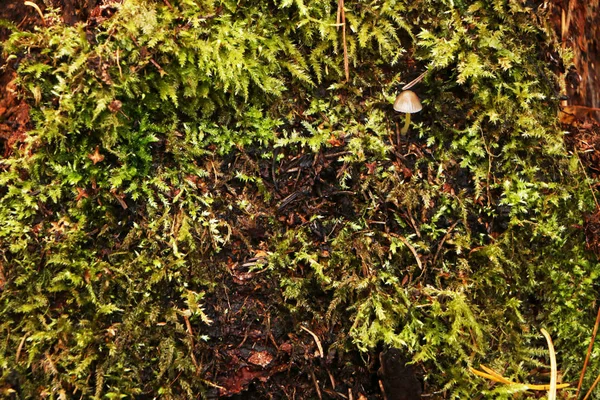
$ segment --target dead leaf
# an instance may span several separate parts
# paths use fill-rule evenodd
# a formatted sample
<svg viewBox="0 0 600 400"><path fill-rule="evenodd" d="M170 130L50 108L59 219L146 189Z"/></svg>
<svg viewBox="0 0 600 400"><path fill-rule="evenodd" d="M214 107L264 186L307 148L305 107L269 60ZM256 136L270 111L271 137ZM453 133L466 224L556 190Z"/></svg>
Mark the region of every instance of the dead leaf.
<svg viewBox="0 0 600 400"><path fill-rule="evenodd" d="M122 102L118 100L114 100L108 105L108 109L113 113L119 112L122 106Z"/></svg>
<svg viewBox="0 0 600 400"><path fill-rule="evenodd" d="M334 147L338 147L343 145L344 143L344 141L337 138L332 134L328 140L327 139L327 143Z"/></svg>
<svg viewBox="0 0 600 400"><path fill-rule="evenodd" d="M92 161L94 165L104 160L104 155L100 154L99 150L99 146L96 146L94 153L88 155L88 158Z"/></svg>
<svg viewBox="0 0 600 400"><path fill-rule="evenodd" d="M265 367L270 364L273 359L273 356L267 351L257 351L259 352L255 352L248 358L248 362L252 364L262 366L260 367Z"/></svg>

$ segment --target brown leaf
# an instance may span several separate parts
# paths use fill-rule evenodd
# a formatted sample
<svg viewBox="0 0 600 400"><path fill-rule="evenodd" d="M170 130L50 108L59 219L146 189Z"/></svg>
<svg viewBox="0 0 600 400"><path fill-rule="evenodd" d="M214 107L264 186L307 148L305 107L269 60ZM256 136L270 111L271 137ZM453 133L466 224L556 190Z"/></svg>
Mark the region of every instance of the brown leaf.
<svg viewBox="0 0 600 400"><path fill-rule="evenodd" d="M108 105L108 109L113 113L114 113L118 112L121 108L122 106L122 102L118 100L114 100Z"/></svg>
<svg viewBox="0 0 600 400"><path fill-rule="evenodd" d="M248 362L255 365L260 365L258 366L264 367L270 364L273 359L273 356L267 351L257 351L259 352L255 352L248 358Z"/></svg>
<svg viewBox="0 0 600 400"><path fill-rule="evenodd" d="M366 168L367 166L368 174L370 175L374 174L375 170L376 170L377 164L376 162L371 162L373 163L365 163Z"/></svg>
<svg viewBox="0 0 600 400"><path fill-rule="evenodd" d="M94 153L88 155L88 158L92 161L94 165L104 160L104 155L100 154L99 150L99 146L96 146Z"/></svg>
<svg viewBox="0 0 600 400"><path fill-rule="evenodd" d="M89 198L89 196L86 190L82 188L76 187L77 193L76 201L78 202L84 198Z"/></svg>

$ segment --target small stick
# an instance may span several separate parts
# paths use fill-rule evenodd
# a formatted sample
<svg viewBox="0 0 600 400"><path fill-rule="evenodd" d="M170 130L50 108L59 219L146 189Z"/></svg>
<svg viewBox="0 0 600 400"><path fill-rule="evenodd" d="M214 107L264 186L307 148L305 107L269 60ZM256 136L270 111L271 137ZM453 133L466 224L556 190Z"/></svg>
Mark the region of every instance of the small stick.
<svg viewBox="0 0 600 400"><path fill-rule="evenodd" d="M322 396L321 391L319 387L318 382L315 375L313 370L310 370L310 373L314 384L316 389L319 400L322 400Z"/></svg>
<svg viewBox="0 0 600 400"><path fill-rule="evenodd" d="M596 386L600 380L600 373L590 388L583 400L587 400L588 398L591 394L593 390Z"/></svg>
<svg viewBox="0 0 600 400"><path fill-rule="evenodd" d="M303 326L300 326L300 328L311 334L315 341L319 351L321 359L322 357L323 359L324 355L323 348L319 339L317 335L313 332L307 328Z"/></svg>
<svg viewBox="0 0 600 400"><path fill-rule="evenodd" d="M117 65L119 72L120 77L122 80L123 76L122 71L120 64L119 53L119 48L117 48L116 53L116 59Z"/></svg>
<svg viewBox="0 0 600 400"><path fill-rule="evenodd" d="M449 236L450 234L460 221L456 221L447 231L446 233L442 239L439 244L431 265L434 266L436 262L441 251L443 245Z"/></svg>
<svg viewBox="0 0 600 400"><path fill-rule="evenodd" d="M594 326L590 344L589 344L586 356L578 384L576 393L574 398L578 398L581 388L583 380L587 367L591 353L595 340L600 322L600 308L599 306L596 321Z"/></svg>
<svg viewBox="0 0 600 400"><path fill-rule="evenodd" d="M328 369L326 370L329 376L332 387L332 388L335 392L336 387L336 383L334 378L330 371Z"/></svg>
<svg viewBox="0 0 600 400"><path fill-rule="evenodd" d="M339 0L339 7L341 12L342 28L343 51L344 53L344 65L346 81L347 83L349 80L349 66L348 53L346 37L346 25L344 5L344 0Z"/></svg>
<svg viewBox="0 0 600 400"><path fill-rule="evenodd" d="M15 363L18 363L20 356L20 354L24 345L27 335L26 333L22 338L16 352Z"/></svg>
<svg viewBox="0 0 600 400"><path fill-rule="evenodd" d="M193 352L195 346L193 336L193 332L189 318L185 315L183 315L186 325L188 334L189 334L191 345L190 353L191 357L193 363L196 368L196 373L197 375L200 371L199 365L197 361Z"/></svg>
<svg viewBox="0 0 600 400"><path fill-rule="evenodd" d="M397 234L391 233L388 234L401 240L409 249L413 254L416 260L419 269L423 270L423 266L419 256L415 248L402 236Z"/></svg>

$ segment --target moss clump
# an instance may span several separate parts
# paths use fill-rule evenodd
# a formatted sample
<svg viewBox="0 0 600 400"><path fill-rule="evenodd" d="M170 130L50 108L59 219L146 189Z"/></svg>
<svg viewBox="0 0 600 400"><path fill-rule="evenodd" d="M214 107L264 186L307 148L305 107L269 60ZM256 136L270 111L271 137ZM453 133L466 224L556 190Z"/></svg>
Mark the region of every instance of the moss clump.
<svg viewBox="0 0 600 400"><path fill-rule="evenodd" d="M487 2L406 1L345 2L350 82L344 82L342 37L336 25L336 2L277 1L273 2L187 1L154 2L127 0L112 4L85 25L64 26L54 11L46 14L47 26L13 34L2 46L5 53L19 58L19 87L30 102L33 126L26 140L0 163L0 265L8 278L0 297L0 359L4 392L11 392L11 374L17 372L23 397L79 395L113 398L152 394L189 399L219 381L200 364L216 350L219 338L210 336L211 321L219 311L209 305L233 264L260 255L253 264L280 286L286 306L278 312L333 332L329 348L372 351L381 343L398 347L426 370L427 392L443 392L444 398L468 398L478 391L501 398L513 398L506 388L485 392L485 384L468 373L469 364L496 360L503 375L522 381L545 345L537 329L543 325L551 332L566 379L573 378L582 360L593 317L589 312L595 296L596 264L585 254L583 234L573 227L592 205L573 157L566 152L556 121L556 84L539 48L553 39L538 18L541 11L514 0ZM390 107L399 83L418 75L425 66L431 71L417 89L425 106L407 140L394 144L398 120Z"/></svg>

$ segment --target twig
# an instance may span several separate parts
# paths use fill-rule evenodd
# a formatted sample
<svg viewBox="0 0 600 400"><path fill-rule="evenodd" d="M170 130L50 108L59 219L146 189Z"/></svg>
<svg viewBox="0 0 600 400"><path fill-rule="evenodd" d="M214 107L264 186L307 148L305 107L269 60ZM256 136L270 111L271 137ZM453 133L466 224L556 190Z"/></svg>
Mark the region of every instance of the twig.
<svg viewBox="0 0 600 400"><path fill-rule="evenodd" d="M267 322L268 336L271 341L277 350L279 350L279 346L276 341L273 335L271 328L271 322L270 313L268 313L267 316Z"/></svg>
<svg viewBox="0 0 600 400"><path fill-rule="evenodd" d="M150 58L151 63L159 70L159 74L162 76L163 75L168 75L160 65L152 58Z"/></svg>
<svg viewBox="0 0 600 400"><path fill-rule="evenodd" d="M172 10L173 10L173 7L168 0L163 0L164 3Z"/></svg>
<svg viewBox="0 0 600 400"><path fill-rule="evenodd" d="M215 388L222 390L226 390L226 388L210 381L205 379L200 379L203 383Z"/></svg>
<svg viewBox="0 0 600 400"><path fill-rule="evenodd" d="M46 26L46 22L43 14L41 10L38 5L31 1L25 1L23 4L34 8L40 16L42 20L44 26Z"/></svg>
<svg viewBox="0 0 600 400"><path fill-rule="evenodd" d="M27 335L26 333L22 338L16 352L15 360L15 364L17 364L19 360L20 356L20 354L24 345Z"/></svg>
<svg viewBox="0 0 600 400"><path fill-rule="evenodd" d="M592 350L600 323L600 308L599 306L596 321L594 326L590 344L589 344L586 356L578 384L576 393L574 398L578 398L581 388L584 377Z"/></svg>
<svg viewBox="0 0 600 400"><path fill-rule="evenodd" d="M119 72L119 74L121 79L123 78L122 71L120 64L119 53L119 48L117 48L116 53L116 59L117 65Z"/></svg>
<svg viewBox="0 0 600 400"><path fill-rule="evenodd" d="M191 358L193 363L196 368L196 374L200 373L200 368L194 354L194 348L195 346L193 336L193 332L189 318L185 315L183 315L186 325L188 334L189 334L191 346L190 352Z"/></svg>
<svg viewBox="0 0 600 400"><path fill-rule="evenodd" d="M346 35L346 23L344 5L344 0L338 0L338 16L341 16L342 36L343 47L344 61L344 66L346 82L350 81L349 80L349 64L347 44ZM339 25L339 20L338 23Z"/></svg>
<svg viewBox="0 0 600 400"><path fill-rule="evenodd" d="M315 375L313 370L311 368L310 373L311 377L315 386L317 393L319 399L322 400L322 396L321 391L319 387L318 382Z"/></svg>
<svg viewBox="0 0 600 400"><path fill-rule="evenodd" d="M596 386L600 380L600 374L599 374L590 388L587 393L583 400L587 400L588 398L591 394L593 390Z"/></svg>
<svg viewBox="0 0 600 400"><path fill-rule="evenodd" d="M316 344L318 348L320 355L321 358L325 357L324 356L323 348L321 343L317 335L313 332L307 328L303 326L301 326L299 327L309 333L313 337Z"/></svg>
<svg viewBox="0 0 600 400"><path fill-rule="evenodd" d="M416 260L419 269L423 270L423 266L419 256L415 248L409 243L407 239L400 235L393 233L389 233L388 235L392 236L401 240L409 249L413 254Z"/></svg>
<svg viewBox="0 0 600 400"><path fill-rule="evenodd" d="M160 65L151 57L149 60L159 71L159 73L162 77L164 75L168 75ZM129 35L129 36L132 41L137 47L141 47L133 36L134 35Z"/></svg>
<svg viewBox="0 0 600 400"><path fill-rule="evenodd" d="M326 369L327 372L330 379L331 384L332 386L332 388L335 392L336 387L336 383L334 378L329 369Z"/></svg>
<svg viewBox="0 0 600 400"><path fill-rule="evenodd" d="M436 253L432 262L432 266L434 266L436 262L443 245L449 236L450 234L459 222L460 221L456 221L447 231L446 233L440 242L437 249Z"/></svg>

